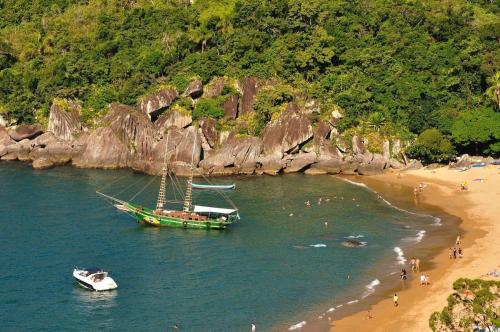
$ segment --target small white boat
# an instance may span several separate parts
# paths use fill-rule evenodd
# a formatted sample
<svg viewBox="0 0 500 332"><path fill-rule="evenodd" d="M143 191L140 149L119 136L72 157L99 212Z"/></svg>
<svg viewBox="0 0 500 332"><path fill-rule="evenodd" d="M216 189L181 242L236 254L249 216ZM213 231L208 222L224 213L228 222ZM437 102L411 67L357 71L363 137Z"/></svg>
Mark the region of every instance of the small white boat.
<svg viewBox="0 0 500 332"><path fill-rule="evenodd" d="M106 272L99 268L74 268L73 275L76 280L82 287L95 291L103 291L115 289L118 287L114 280L108 276L108 272Z"/></svg>

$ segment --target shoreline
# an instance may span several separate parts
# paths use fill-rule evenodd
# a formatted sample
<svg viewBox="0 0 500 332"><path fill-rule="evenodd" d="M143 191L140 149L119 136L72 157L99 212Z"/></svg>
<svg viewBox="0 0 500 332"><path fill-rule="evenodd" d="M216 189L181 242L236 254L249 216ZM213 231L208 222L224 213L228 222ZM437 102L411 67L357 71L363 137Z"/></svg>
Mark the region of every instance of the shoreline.
<svg viewBox="0 0 500 332"><path fill-rule="evenodd" d="M417 197L420 204L437 207L446 213L460 219L461 246L464 251L464 259L449 260L447 248L454 246L456 234L450 234L452 240L445 241L435 256L421 264L421 271L430 276L431 286L418 286L418 278L411 278L408 288L399 290L395 287L400 300L400 307L394 308L392 301L392 291L385 291L382 299L360 311L346 316L333 319L330 325L330 331L347 331L355 329L361 331L388 331L393 330L416 331L429 331L428 322L430 315L435 311L441 311L446 304L446 299L452 292L452 282L461 277L478 278L499 265L500 248L494 247L500 233L500 228L494 224L494 219L500 209L494 205L500 194L499 190L495 186L499 184L498 166L490 166L471 170L461 172L443 167L435 170L414 170L401 173L396 172L368 177L357 177L356 180L381 193L390 189L391 185L416 187L421 181L429 186ZM462 192L457 187L463 180L469 183L469 190ZM373 318L368 319L366 310L370 308ZM483 182L473 180L484 178ZM400 197L401 202L408 198ZM395 206L401 206L396 201Z"/></svg>
<svg viewBox="0 0 500 332"><path fill-rule="evenodd" d="M417 256L422 260L421 269L429 265L434 265L433 260L443 250L441 240L446 237L448 241L454 241L457 232L464 232L460 228L461 220L455 216L447 213L441 207L421 202L416 206L413 200L413 187L406 184L398 185L391 183L381 187L378 180L373 181L373 177L357 176L334 176L335 179L360 187L378 197L383 205L407 215L414 215L415 222L407 226L416 232L415 236L401 238L394 248L366 269L367 274L377 270L369 284L364 285L362 289L356 288L346 292L349 293L359 293L353 296L341 296L342 300L338 303L337 298L331 303L324 303L318 306L317 315L302 316L305 320L291 326L300 331L329 331L330 323L367 310L387 297L390 293L394 294L395 290L399 292L400 288L408 289L413 281L418 282L418 275L412 273L410 268L402 264L401 259L405 259L407 265L413 256ZM402 285L400 280L399 273L404 266L408 272L408 280Z"/></svg>

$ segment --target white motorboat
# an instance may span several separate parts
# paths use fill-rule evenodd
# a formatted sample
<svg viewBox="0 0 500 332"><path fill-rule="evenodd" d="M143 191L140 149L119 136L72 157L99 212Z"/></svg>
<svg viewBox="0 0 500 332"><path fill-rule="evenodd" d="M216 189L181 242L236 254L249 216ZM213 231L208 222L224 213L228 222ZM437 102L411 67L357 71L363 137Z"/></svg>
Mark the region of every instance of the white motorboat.
<svg viewBox="0 0 500 332"><path fill-rule="evenodd" d="M96 291L103 291L115 289L118 287L116 283L112 278L108 276L108 272L106 272L99 268L75 268L73 272L73 276L80 285L85 288Z"/></svg>

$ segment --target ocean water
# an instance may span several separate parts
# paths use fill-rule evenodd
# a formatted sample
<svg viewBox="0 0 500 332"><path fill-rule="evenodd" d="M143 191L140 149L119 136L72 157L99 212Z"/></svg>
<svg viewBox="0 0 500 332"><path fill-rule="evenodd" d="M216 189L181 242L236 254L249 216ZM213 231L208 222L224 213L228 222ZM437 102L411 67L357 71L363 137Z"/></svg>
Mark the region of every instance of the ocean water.
<svg viewBox="0 0 500 332"><path fill-rule="evenodd" d="M399 270L407 248L423 239L436 227L434 218L406 213L390 206L370 190L332 177L297 175L226 178L212 180L221 183L235 182L238 189L226 193L240 208L241 221L224 232L143 227L94 193L98 188L127 200L150 183L134 200L147 206L154 206L160 179L127 171L80 170L67 167L35 172L28 165L1 162L0 170L0 330L69 331L73 330L170 331L175 323L181 331L249 331L252 323L261 331L299 329L301 323L339 306L349 306L372 295L386 273ZM96 293L80 288L72 278L73 266L98 266L108 270L120 287L115 291ZM224 203L218 194L197 191L194 196L198 203L220 205ZM366 245L358 248L348 248L340 244L348 238L361 241ZM311 200L312 208L304 207L307 200Z"/></svg>

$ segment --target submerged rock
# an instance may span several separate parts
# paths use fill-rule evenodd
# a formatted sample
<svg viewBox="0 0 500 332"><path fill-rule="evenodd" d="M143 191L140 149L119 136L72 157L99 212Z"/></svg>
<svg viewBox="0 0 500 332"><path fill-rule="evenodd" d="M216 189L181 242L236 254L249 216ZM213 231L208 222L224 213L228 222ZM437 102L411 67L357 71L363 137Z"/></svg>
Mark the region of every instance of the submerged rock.
<svg viewBox="0 0 500 332"><path fill-rule="evenodd" d="M346 247L350 247L352 248L357 247L361 247L365 245L362 242L354 240L346 240L341 243L341 244Z"/></svg>

